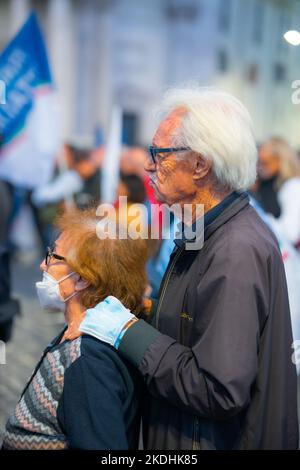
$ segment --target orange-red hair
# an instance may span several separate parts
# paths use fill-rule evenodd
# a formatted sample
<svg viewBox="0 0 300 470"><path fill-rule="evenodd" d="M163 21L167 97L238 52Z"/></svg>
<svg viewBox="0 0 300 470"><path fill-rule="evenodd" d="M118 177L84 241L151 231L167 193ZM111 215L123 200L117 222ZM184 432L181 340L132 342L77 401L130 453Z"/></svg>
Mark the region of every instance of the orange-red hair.
<svg viewBox="0 0 300 470"><path fill-rule="evenodd" d="M69 239L70 247L67 257L67 261L72 270L79 274L82 278L90 283L89 287L82 292L81 301L86 308L93 307L109 295L113 295L135 314L139 314L142 309L142 302L147 283L145 268L147 257L147 244L145 240L139 239L134 240L130 238L124 239L99 239L96 230L97 224L101 219L96 216L96 207L83 210L73 209L62 214L56 220L56 225Z"/></svg>

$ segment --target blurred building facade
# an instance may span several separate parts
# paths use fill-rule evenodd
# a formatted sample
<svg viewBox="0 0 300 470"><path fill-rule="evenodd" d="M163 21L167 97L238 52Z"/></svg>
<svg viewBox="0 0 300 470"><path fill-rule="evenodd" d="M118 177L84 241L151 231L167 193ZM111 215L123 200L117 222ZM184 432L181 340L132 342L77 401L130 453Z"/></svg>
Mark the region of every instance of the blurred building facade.
<svg viewBox="0 0 300 470"><path fill-rule="evenodd" d="M116 104L122 107L125 139L129 144L147 144L151 139L157 120L155 112L164 91L170 86L196 81L202 85L215 85L235 94L249 109L254 121L256 137L258 142L272 134L284 136L295 145L300 146L300 105L292 104L292 82L300 79L300 47L292 47L283 40L283 33L290 29L300 29L300 6L298 0L45 0L0 0L0 45L2 49L24 20L32 8L37 12L44 30L55 80L57 85L62 121L62 135L67 140L74 136L91 141L98 127L107 135L112 107Z"/></svg>

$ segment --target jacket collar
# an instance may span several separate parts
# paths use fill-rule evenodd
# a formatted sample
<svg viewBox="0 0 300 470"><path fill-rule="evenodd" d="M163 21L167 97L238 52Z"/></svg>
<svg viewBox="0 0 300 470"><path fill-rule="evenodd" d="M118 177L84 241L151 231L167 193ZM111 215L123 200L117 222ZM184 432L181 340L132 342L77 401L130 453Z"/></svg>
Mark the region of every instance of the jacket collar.
<svg viewBox="0 0 300 470"><path fill-rule="evenodd" d="M217 217L208 225L205 227L204 236L204 240L206 240L220 227L226 223L243 209L249 205L249 197L247 192L241 192L238 196L229 206L225 208L223 212Z"/></svg>
<svg viewBox="0 0 300 470"><path fill-rule="evenodd" d="M178 224L178 227L181 227L180 232L181 238L174 238L174 243L179 247L188 243L198 242L199 248L193 248L200 251L203 243L199 243L200 240L204 241L208 239L218 228L224 224L234 216L242 209L249 204L249 195L245 192L233 192L217 205L204 215L204 239L203 236L203 232L201 229L201 234L195 235L194 239L187 239L184 234L182 223ZM185 228L185 233L189 233L189 231L196 234L196 223L194 223L190 229ZM200 223L200 229L202 227Z"/></svg>

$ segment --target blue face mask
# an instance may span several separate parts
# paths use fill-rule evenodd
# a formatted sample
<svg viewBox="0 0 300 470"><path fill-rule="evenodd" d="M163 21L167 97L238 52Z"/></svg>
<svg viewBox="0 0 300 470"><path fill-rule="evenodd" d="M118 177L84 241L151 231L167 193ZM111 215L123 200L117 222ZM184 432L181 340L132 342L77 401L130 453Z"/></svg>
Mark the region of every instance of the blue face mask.
<svg viewBox="0 0 300 470"><path fill-rule="evenodd" d="M43 274L43 280L36 283L37 294L41 305L45 310L56 311L60 311L65 312L66 306L66 302L78 293L76 291L69 296L67 298L63 299L60 292L59 285L62 281L77 273L73 272L69 274L58 280L54 279L50 274L44 271Z"/></svg>

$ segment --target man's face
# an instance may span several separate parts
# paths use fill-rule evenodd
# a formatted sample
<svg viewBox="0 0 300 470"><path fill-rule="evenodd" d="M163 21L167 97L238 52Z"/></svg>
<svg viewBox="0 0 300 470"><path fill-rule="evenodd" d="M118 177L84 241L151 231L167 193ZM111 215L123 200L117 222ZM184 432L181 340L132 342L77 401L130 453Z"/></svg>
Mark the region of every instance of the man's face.
<svg viewBox="0 0 300 470"><path fill-rule="evenodd" d="M167 153L157 154L156 159L156 166L152 161L150 156L145 164L145 168L151 180L151 185L154 189L156 199L160 202L170 205L177 203L187 203L192 201L196 191L193 179L193 174L192 159L189 151L177 153ZM153 139L153 146L161 148L167 148L174 147L172 137L180 126L185 110L178 108L170 113L161 123L158 128Z"/></svg>
<svg viewBox="0 0 300 470"><path fill-rule="evenodd" d="M259 151L258 170L258 174L261 179L266 180L270 179L276 176L279 172L280 166L279 158L273 153L271 145L269 143L265 143L260 147Z"/></svg>

